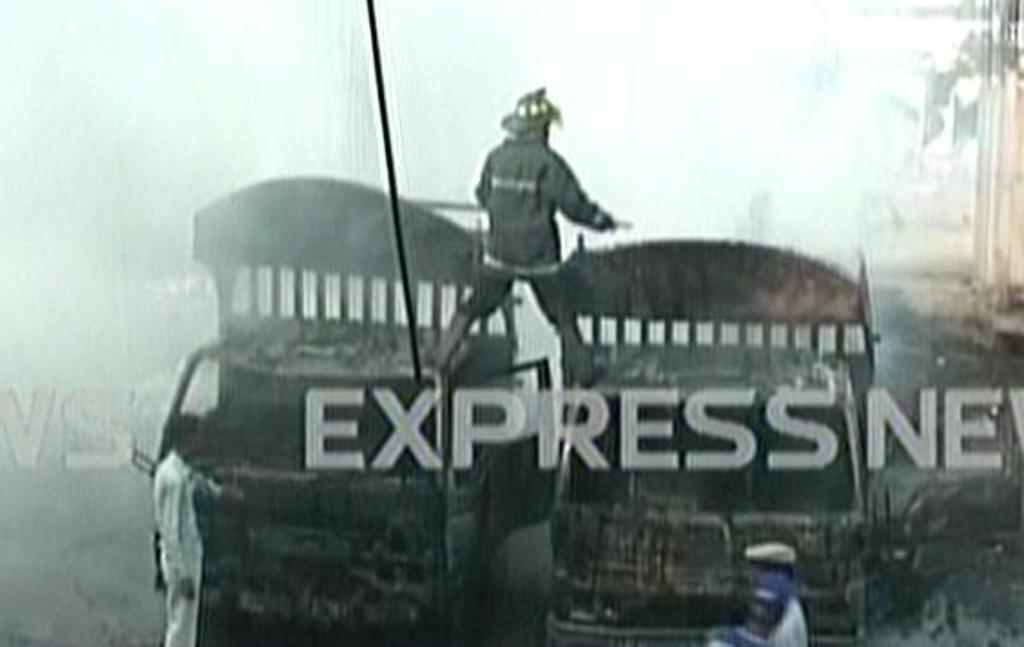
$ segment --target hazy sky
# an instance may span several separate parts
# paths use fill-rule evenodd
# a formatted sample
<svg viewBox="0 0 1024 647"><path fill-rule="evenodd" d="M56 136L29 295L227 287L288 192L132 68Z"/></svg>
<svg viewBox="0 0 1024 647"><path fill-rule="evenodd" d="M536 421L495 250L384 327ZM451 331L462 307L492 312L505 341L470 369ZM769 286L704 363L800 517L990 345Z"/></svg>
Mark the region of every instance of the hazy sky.
<svg viewBox="0 0 1024 647"><path fill-rule="evenodd" d="M1 80L0 135L0 296L8 305L0 348L26 361L10 362L0 377L25 381L28 373L63 375L72 355L88 377L91 358L109 352L126 361L141 361L158 343L171 348L153 361L179 355L212 325L207 313L195 320L179 293L154 293L141 277L182 278L188 269L192 213L207 202L246 184L275 176L311 174L351 177L383 186L363 2L355 0L106 0L35 3L0 0ZM497 123L522 92L545 85L565 115L552 143L570 160L587 190L613 213L637 224L632 232L593 242L675 236L733 236L759 190L772 193L772 241L827 250L833 243L853 247L865 227L861 217L866 197L883 190L914 132L884 108L880 66L850 54L851 15L841 0L604 3L536 0L383 0L379 6L401 187L409 196L469 200L483 154L502 137Z"/></svg>
<svg viewBox="0 0 1024 647"><path fill-rule="evenodd" d="M499 138L498 120L521 92L544 84L563 109L566 125L554 137L594 195L657 235L730 234L716 226L744 207L752 187L782 188L811 164L820 174L857 161L844 130L865 129L877 116L865 112L872 90L850 62L829 82L826 66L842 57L844 5L807 0L725 3L632 2L628 4L542 1L390 0L379 4L403 186L416 195L466 198L484 150ZM98 2L3 3L0 26L8 51L0 65L4 89L3 189L13 238L52 241L149 244L187 243L190 211L207 200L247 182L281 174L330 173L377 181L379 166L362 2L337 0L278 1L206 0Z"/></svg>

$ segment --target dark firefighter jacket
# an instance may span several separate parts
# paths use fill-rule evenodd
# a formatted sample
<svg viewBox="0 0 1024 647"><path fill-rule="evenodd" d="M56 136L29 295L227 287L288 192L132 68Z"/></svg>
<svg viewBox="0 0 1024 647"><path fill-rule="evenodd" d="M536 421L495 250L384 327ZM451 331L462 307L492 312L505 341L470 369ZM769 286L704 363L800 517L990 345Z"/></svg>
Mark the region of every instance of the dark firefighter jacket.
<svg viewBox="0 0 1024 647"><path fill-rule="evenodd" d="M584 193L571 169L561 156L549 148L539 134L507 139L488 154L475 194L489 215L488 254L505 263L526 267L555 263L560 260L560 245L555 213L559 211L576 223L599 230L612 227L611 219Z"/></svg>

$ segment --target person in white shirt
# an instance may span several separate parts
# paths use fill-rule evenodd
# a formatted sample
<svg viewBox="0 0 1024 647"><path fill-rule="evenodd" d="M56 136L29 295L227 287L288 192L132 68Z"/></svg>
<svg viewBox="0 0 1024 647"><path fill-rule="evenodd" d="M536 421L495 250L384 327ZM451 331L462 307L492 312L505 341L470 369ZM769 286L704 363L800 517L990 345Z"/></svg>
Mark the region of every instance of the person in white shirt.
<svg viewBox="0 0 1024 647"><path fill-rule="evenodd" d="M196 519L195 501L197 496L219 497L224 492L220 486L188 466L200 432L197 424L193 423L176 427L177 437L172 440L172 446L158 465L154 477L154 504L159 543L160 568L165 588L167 621L163 647L193 647L196 643L199 602L202 570L202 542Z"/></svg>

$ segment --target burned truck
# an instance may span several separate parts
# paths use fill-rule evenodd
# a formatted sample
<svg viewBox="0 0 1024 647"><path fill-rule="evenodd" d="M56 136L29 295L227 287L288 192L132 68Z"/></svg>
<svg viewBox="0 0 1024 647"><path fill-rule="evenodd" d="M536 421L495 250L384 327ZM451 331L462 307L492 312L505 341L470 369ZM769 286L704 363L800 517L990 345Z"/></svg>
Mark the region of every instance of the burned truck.
<svg viewBox="0 0 1024 647"><path fill-rule="evenodd" d="M797 548L802 596L813 644L851 644L865 633L867 568L867 478L860 427L865 392L873 376L873 339L866 281L806 256L768 247L734 243L687 241L643 244L601 251L579 251L573 259L580 282L576 307L594 362L595 384L610 405L607 431L595 440L611 469L595 469L567 444L561 458L552 521L554 572L547 621L547 645L566 647L624 644L703 644L710 629L735 622L748 586L743 549L758 542L781 540ZM768 423L771 395L787 388L828 395L822 402L789 410L793 417L828 428L834 440L835 458L820 470L769 469L767 456L776 451L809 451L810 443L779 432ZM640 439L640 450L679 456L679 466L623 469L622 427L624 416L671 424L673 433ZM733 469L700 466L690 458L701 453L736 454L737 443L707 429L711 419L753 435L758 451L749 461ZM678 394L678 401L626 411L626 394L644 389ZM743 403L706 397L716 389L750 391ZM703 397L702 419L683 413Z"/></svg>
<svg viewBox="0 0 1024 647"><path fill-rule="evenodd" d="M199 628L203 645L241 641L245 627L275 628L309 643L317 637L361 636L374 643L432 644L464 631L487 552L515 521L491 503L498 496L516 500L512 480L521 467L501 459L527 456L513 447L497 447L471 472L453 472L441 416L428 417L419 431L441 459L440 469L423 469L406 451L384 469L370 467L393 427L380 408L368 405L375 390L390 392L405 409L423 392L438 392L437 407L444 407L446 390L453 384L509 385L520 368L513 365L515 343L507 311L501 311L472 329L465 361L443 380L428 371L417 381L412 366L408 317L398 273L387 196L372 188L326 178L269 181L233 193L199 212L195 220L195 257L213 273L220 325L218 341L195 352L185 364L158 451L163 457L183 427L199 428L201 440L196 469L243 492L243 502L211 504L198 511L205 551ZM475 235L412 203L402 205L419 348L428 354L472 279L478 245ZM319 469L309 464L309 392L314 389L347 389L365 393L366 405L321 414L347 416L359 424L358 438L328 438L326 449L365 455L366 469ZM506 508L525 514L529 502Z"/></svg>

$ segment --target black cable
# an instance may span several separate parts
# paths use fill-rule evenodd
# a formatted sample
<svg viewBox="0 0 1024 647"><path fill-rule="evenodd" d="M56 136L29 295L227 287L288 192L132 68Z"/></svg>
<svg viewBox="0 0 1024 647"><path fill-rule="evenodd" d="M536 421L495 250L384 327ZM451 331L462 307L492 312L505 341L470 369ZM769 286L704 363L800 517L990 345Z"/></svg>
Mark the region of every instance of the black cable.
<svg viewBox="0 0 1024 647"><path fill-rule="evenodd" d="M389 193L393 222L396 248L409 330L414 376L417 381L421 381L421 371L418 347L416 314L413 307L403 235L390 132L375 9L373 0L366 0L377 93L388 179Z"/></svg>

